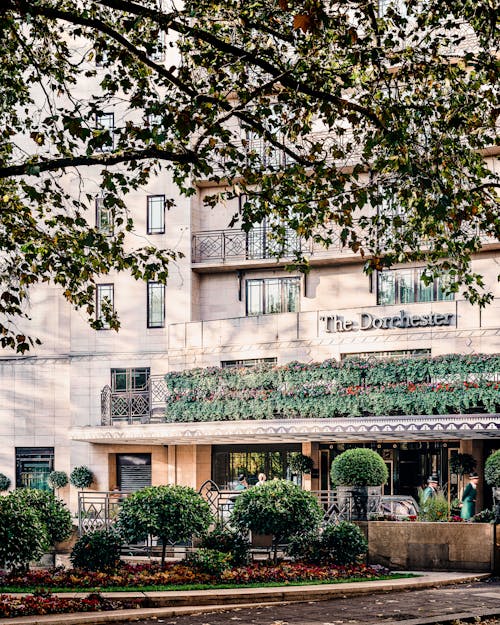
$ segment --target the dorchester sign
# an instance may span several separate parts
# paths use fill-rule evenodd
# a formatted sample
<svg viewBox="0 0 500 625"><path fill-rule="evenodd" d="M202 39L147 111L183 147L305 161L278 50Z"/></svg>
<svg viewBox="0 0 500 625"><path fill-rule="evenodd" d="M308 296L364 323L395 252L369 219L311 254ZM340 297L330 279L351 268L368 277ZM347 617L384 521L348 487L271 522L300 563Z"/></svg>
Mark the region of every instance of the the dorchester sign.
<svg viewBox="0 0 500 625"><path fill-rule="evenodd" d="M402 310L396 315L381 317L365 312L358 313L358 320L346 319L341 315L334 313L327 313L320 315L320 320L323 325L323 330L328 333L338 332L363 331L377 329L398 329L417 328L441 326L449 326L455 323L455 315L451 313L432 313L419 315L411 314Z"/></svg>

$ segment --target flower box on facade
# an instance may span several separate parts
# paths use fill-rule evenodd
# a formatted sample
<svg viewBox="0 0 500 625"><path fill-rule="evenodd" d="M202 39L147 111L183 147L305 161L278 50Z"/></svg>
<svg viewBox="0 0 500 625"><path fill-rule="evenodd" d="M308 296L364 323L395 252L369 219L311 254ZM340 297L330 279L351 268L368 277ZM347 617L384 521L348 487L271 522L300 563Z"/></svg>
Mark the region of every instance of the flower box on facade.
<svg viewBox="0 0 500 625"><path fill-rule="evenodd" d="M367 524L369 549L368 560L370 564L380 564L396 570L444 570L482 572L491 572L500 564L498 558L499 547L496 543L495 525L486 523L413 522L374 521Z"/></svg>

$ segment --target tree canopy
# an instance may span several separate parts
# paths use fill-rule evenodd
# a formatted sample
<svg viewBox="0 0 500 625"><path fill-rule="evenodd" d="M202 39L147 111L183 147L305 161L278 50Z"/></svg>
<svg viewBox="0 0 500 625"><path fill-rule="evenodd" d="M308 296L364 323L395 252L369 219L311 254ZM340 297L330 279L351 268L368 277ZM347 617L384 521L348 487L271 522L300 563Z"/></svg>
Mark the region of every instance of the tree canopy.
<svg viewBox="0 0 500 625"><path fill-rule="evenodd" d="M273 224L277 255L285 253L289 228L303 238L327 245L340 244L362 255L367 272L406 262L420 262L427 267L424 281L446 272L448 289L482 305L492 300L481 275L472 272L471 259L484 243L498 241L500 230L497 192L499 176L485 158L496 158L498 105L498 32L496 8L491 0L455 2L448 0L352 0L347 3L321 0L187 0L176 5L175 0L4 0L0 9L1 66L0 227L0 332L2 344L25 352L34 339L24 335L19 317L28 315L25 304L32 284L47 282L60 285L67 300L86 311L94 328L102 327L102 319L95 319L95 279L112 271L130 271L135 278L164 280L177 251L146 246L132 250L128 235L134 228L126 207L127 193L144 185L150 177L167 170L183 195L195 194L196 180L212 180L214 191L206 200L209 206L239 196L241 209L230 223L246 230L266 219ZM114 226L112 234L90 226L88 215L97 191L86 181L95 180ZM297 249L290 263L307 270L308 259ZM117 329L119 321L110 309L105 321ZM114 127L102 115L112 109L117 113Z"/></svg>

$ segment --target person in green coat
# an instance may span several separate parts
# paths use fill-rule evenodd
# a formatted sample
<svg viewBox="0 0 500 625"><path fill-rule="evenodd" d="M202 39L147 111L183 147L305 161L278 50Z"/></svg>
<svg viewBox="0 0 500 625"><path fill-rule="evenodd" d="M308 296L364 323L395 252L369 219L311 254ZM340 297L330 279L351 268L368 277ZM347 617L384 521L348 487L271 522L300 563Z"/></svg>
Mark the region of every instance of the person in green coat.
<svg viewBox="0 0 500 625"><path fill-rule="evenodd" d="M478 473L471 473L469 476L469 483L464 490L462 497L461 511L460 515L463 520L470 520L475 514L477 491L477 486L479 479Z"/></svg>

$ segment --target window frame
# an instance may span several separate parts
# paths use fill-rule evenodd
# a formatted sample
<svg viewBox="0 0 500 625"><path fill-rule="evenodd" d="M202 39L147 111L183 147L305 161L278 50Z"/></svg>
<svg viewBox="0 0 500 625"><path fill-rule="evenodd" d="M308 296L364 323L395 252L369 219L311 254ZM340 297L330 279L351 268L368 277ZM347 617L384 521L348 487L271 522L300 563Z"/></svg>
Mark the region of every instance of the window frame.
<svg viewBox="0 0 500 625"><path fill-rule="evenodd" d="M111 207L104 207L104 200L105 198L101 196L97 196L95 199L95 215L96 229L107 236L112 236L114 231L114 226L113 213ZM102 216L107 214L108 221L108 226L102 225Z"/></svg>
<svg viewBox="0 0 500 625"><path fill-rule="evenodd" d="M257 316L271 314L275 314L295 312L300 312L300 290L301 280L299 276L294 277L276 278L257 278L246 279L245 284L245 302L246 316ZM252 285L259 286L259 294L260 304L258 312L250 312L249 305L250 299L249 294ZM280 310L268 311L270 304L269 287L279 285ZM295 310L289 310L287 304L286 289L284 288L287 283L296 285L296 303Z"/></svg>
<svg viewBox="0 0 500 625"><path fill-rule="evenodd" d="M159 281L147 281L147 329L164 328L165 326L165 319L166 315L165 304L165 284ZM160 304L161 308L160 313L161 317L160 321L152 321L152 314L153 310L152 301L154 294L154 289L157 289L159 286L161 290L161 302Z"/></svg>
<svg viewBox="0 0 500 625"><path fill-rule="evenodd" d="M148 235L163 234L165 233L165 209L166 199L164 194L156 194L152 195L147 195L147 220L146 231ZM153 227L152 225L154 214L153 216L153 211L155 207L155 203L153 203L153 200L158 200L156 199L161 198L161 206L159 215L160 219L160 227Z"/></svg>
<svg viewBox="0 0 500 625"><path fill-rule="evenodd" d="M114 135L115 125L115 116L114 112L110 111L100 111L95 114L95 128L98 130L107 130L109 135L111 139L111 145L103 145L97 149L102 152L109 152L114 150L115 146L115 139ZM111 125L104 125L100 122L103 118L107 118L111 121Z"/></svg>
<svg viewBox="0 0 500 625"><path fill-rule="evenodd" d="M418 303L430 303L448 301L455 301L455 293L445 294L441 286L444 276L437 276L429 285L425 285L421 279L421 275L426 269L422 267L410 267L377 272L377 283L376 295L377 305L381 306L400 305L407 305ZM392 296L391 301L381 301L381 296L383 292L381 288L381 280L387 280L388 276L392 278ZM411 287L408 292L412 293L412 300L403 301L401 296L404 279L411 275L411 280L407 281ZM431 288L430 299L425 299L425 293Z"/></svg>
<svg viewBox="0 0 500 625"><path fill-rule="evenodd" d="M103 320L102 319L102 300L107 296L102 294L105 288L112 294L109 300L111 305L111 310L113 313L115 309L114 306L114 283L104 283L102 284L96 284L96 319L97 321L101 320L103 325L99 330L106 330L110 329L110 324Z"/></svg>

